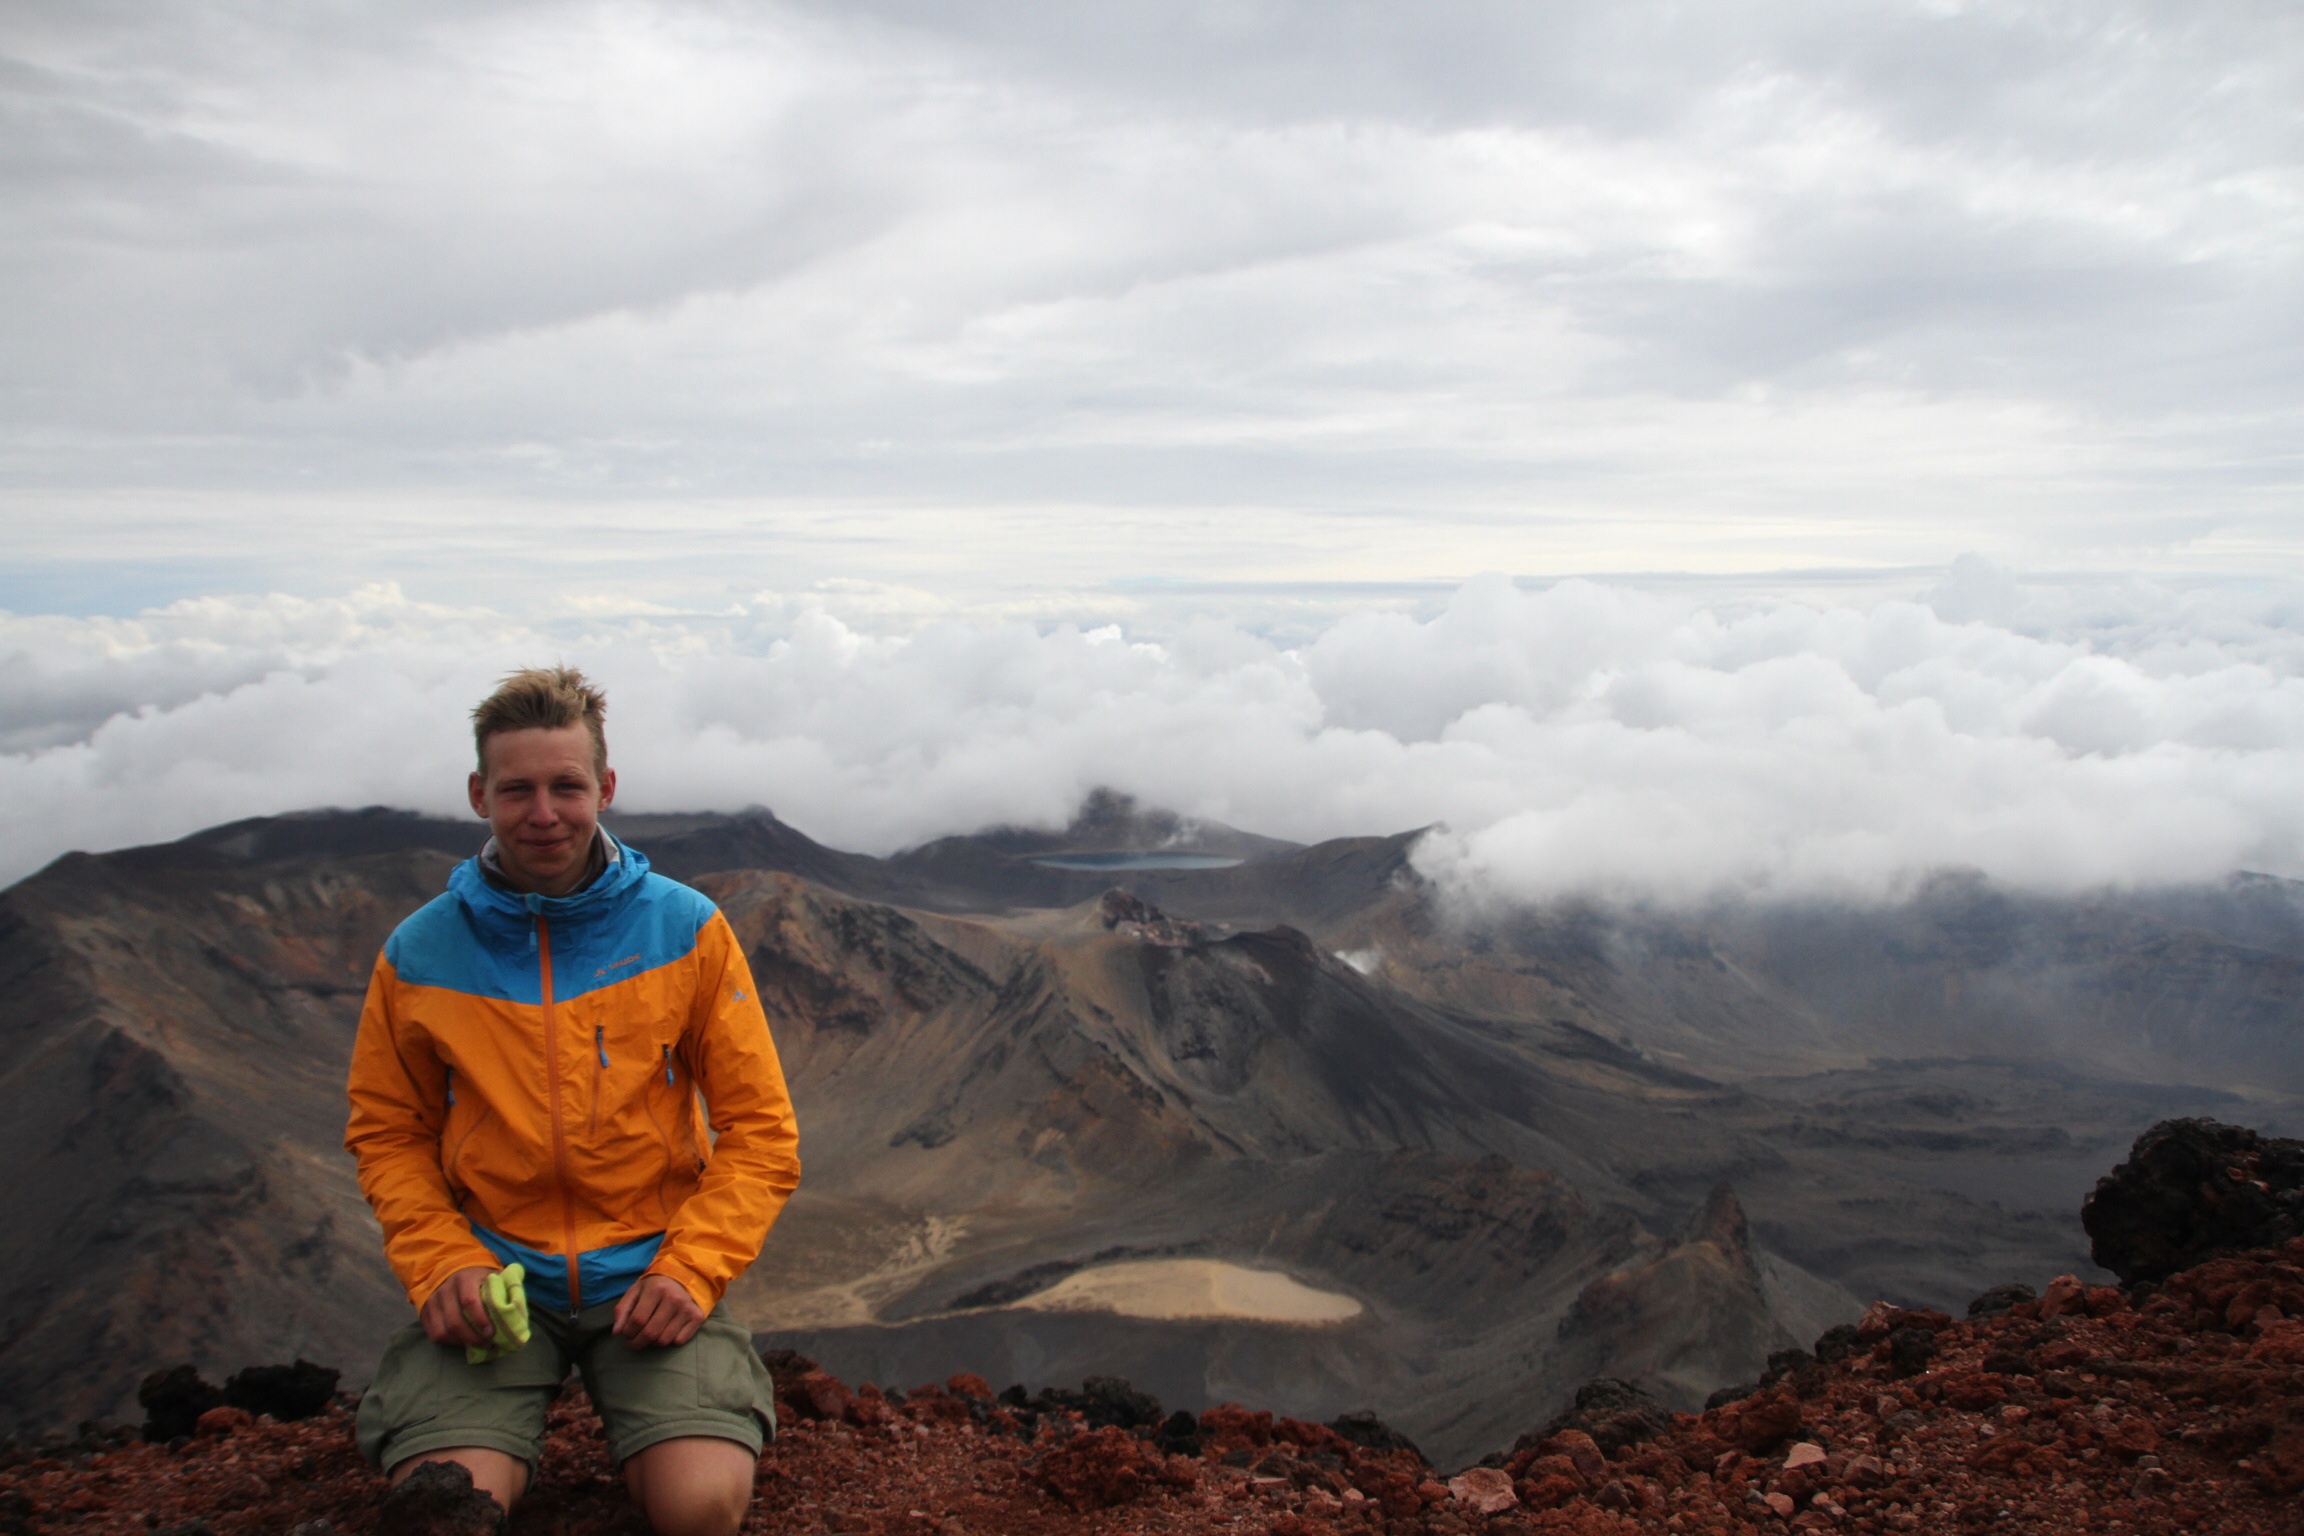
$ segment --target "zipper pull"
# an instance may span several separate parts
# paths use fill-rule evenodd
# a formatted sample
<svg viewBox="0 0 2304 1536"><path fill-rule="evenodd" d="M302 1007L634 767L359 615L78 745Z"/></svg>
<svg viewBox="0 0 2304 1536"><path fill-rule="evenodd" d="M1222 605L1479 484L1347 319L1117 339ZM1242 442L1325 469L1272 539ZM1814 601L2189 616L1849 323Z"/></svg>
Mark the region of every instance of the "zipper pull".
<svg viewBox="0 0 2304 1536"><path fill-rule="evenodd" d="M600 1066L604 1068L609 1065L609 1060L604 1043L604 1025L596 1026L596 1046Z"/></svg>
<svg viewBox="0 0 2304 1536"><path fill-rule="evenodd" d="M662 1048L665 1077L668 1085L672 1085L675 1080L669 1045L665 1044Z"/></svg>

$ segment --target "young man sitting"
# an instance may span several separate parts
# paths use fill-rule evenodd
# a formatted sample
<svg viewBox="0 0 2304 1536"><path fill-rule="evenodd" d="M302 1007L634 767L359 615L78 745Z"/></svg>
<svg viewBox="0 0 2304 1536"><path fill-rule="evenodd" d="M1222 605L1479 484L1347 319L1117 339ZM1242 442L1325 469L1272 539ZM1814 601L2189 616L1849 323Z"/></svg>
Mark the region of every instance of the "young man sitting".
<svg viewBox="0 0 2304 1536"><path fill-rule="evenodd" d="M492 834L480 854L452 871L447 890L397 927L375 965L350 1064L347 1145L383 1230L387 1258L420 1316L391 1339L356 1419L360 1448L397 1485L425 1462L456 1462L508 1511L528 1486L544 1436L545 1414L572 1365L582 1375L631 1494L659 1536L733 1536L750 1502L755 1461L773 1425L773 1386L745 1331L717 1307L798 1183L797 1132L778 1057L744 956L725 919L705 896L660 876L597 824L617 789L604 747L602 694L571 668L516 672L473 711L478 767L469 778L469 800ZM524 1267L534 1336L515 1350L484 1304L484 1281L515 1261Z"/></svg>

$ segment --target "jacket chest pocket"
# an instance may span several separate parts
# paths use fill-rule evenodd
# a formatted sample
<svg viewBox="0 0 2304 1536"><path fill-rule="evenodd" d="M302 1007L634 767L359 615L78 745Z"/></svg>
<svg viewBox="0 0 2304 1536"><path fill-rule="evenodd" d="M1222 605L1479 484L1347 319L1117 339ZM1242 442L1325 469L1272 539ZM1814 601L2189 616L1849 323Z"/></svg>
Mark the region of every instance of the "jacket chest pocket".
<svg viewBox="0 0 2304 1536"><path fill-rule="evenodd" d="M667 1160L677 1160L676 1139L685 1134L685 1117L676 1113L692 1090L688 1070L680 1055L679 1026L676 1020L626 1017L618 1020L595 1020L587 1027L588 1069L591 1080L589 1123L595 1137L605 1130L612 1135L647 1134L663 1146Z"/></svg>

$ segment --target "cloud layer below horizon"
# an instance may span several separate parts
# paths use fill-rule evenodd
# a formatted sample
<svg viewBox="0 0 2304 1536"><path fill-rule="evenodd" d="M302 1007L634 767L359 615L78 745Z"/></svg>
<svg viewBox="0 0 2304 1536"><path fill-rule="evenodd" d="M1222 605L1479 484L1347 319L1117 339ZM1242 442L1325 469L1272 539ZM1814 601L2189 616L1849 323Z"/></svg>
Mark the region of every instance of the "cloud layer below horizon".
<svg viewBox="0 0 2304 1536"><path fill-rule="evenodd" d="M1426 869L1478 898L1533 899L1566 893L1672 900L1741 893L1885 896L1934 868L1972 868L2016 886L2053 890L2217 878L2240 868L2304 877L2304 632L2294 600L2123 584L2085 589L2024 587L1984 561L1964 560L1923 599L1834 608L1784 598L1722 605L1577 580L1528 591L1501 577L1469 582L1433 615L1350 611L1288 650L1220 620L1188 622L1151 643L1120 632L948 618L892 633L818 598L764 595L719 615L535 621L413 603L386 586L335 599L198 600L122 619L0 618L0 878L16 879L58 853L165 839L240 816L378 803L460 815L470 705L506 667L555 656L582 664L611 690L611 742L630 810L771 808L823 842L877 853L993 824L1061 825L1092 787L1298 841L1446 823L1419 854Z"/></svg>

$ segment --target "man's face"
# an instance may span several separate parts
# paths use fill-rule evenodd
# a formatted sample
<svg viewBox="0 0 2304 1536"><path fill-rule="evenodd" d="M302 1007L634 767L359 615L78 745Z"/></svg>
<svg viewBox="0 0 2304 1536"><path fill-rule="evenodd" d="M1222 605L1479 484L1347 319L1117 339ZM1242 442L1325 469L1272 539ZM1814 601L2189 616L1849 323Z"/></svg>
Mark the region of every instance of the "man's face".
<svg viewBox="0 0 2304 1536"><path fill-rule="evenodd" d="M584 875L599 815L614 800L615 771L595 775L591 736L580 724L554 729L528 729L500 732L487 739L483 759L486 771L471 774L467 788L473 810L488 821L496 839L501 872L516 888L549 896L567 895Z"/></svg>

